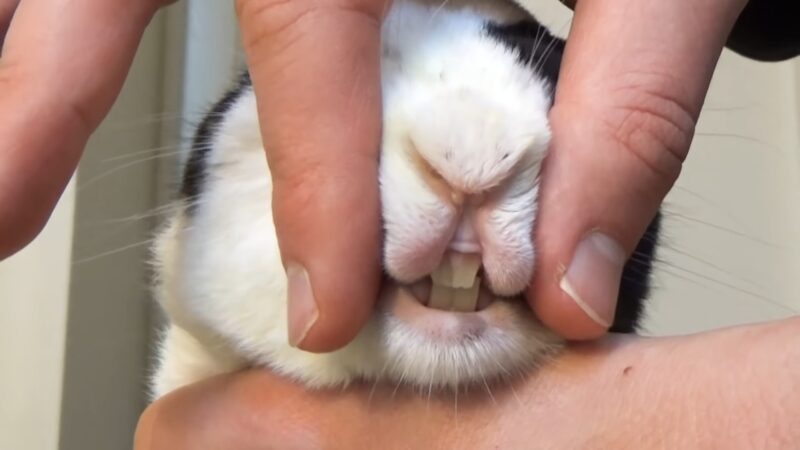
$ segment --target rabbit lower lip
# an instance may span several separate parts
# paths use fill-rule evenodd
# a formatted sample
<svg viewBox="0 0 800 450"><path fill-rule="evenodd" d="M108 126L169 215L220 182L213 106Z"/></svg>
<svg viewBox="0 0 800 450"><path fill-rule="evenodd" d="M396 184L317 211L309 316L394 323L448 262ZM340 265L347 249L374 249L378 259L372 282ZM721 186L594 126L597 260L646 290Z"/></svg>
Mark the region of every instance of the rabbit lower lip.
<svg viewBox="0 0 800 450"><path fill-rule="evenodd" d="M464 339L475 339L492 329L498 328L505 329L513 323L512 314L517 309L509 309L508 302L516 302L517 300L497 297L487 291L481 295L486 299L484 307L472 312L461 312L447 311L428 307L425 303L425 296L417 297L419 293L424 293L425 289L421 282L413 285L402 285L395 283L387 283L383 288L381 307L389 316L395 318L417 333L435 341L441 341L460 342Z"/></svg>

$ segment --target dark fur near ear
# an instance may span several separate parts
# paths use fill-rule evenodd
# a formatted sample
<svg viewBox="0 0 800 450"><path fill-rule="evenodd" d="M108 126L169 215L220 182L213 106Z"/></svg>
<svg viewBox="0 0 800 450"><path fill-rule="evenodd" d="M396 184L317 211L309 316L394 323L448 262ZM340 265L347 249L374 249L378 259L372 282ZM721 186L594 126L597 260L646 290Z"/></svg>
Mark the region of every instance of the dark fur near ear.
<svg viewBox="0 0 800 450"><path fill-rule="evenodd" d="M532 66L542 78L546 79L553 88L557 84L561 62L564 53L565 41L551 34L549 30L533 18L526 21L508 25L496 24L488 24L486 30L489 36L518 52L518 58L521 63Z"/></svg>
<svg viewBox="0 0 800 450"><path fill-rule="evenodd" d="M195 202L202 192L207 174L208 153L213 144L213 140L216 134L217 130L225 115L247 87L251 86L251 80L248 71L240 76L236 85L223 96L206 115L196 131L184 170L180 192L181 198L187 203L187 213L192 214L196 207Z"/></svg>

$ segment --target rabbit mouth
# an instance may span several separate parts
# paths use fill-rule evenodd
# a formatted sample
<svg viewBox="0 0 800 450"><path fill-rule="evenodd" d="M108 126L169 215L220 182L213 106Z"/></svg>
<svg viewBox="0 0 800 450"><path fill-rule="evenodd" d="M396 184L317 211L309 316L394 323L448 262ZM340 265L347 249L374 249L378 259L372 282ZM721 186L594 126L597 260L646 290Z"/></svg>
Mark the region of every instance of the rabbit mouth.
<svg viewBox="0 0 800 450"><path fill-rule="evenodd" d="M459 342L466 338L476 339L493 329L507 329L514 326L517 320L525 316L522 297L518 296L509 298L497 296L484 286L479 289L477 307L469 311L462 311L454 309L445 309L431 306L431 294L433 290L433 283L428 279L409 285L402 285L392 282L384 285L383 300L382 306L384 311L417 332L435 341Z"/></svg>
<svg viewBox="0 0 800 450"><path fill-rule="evenodd" d="M417 282L407 286L419 303L428 308L451 312L464 313L478 312L485 309L495 300L499 297L484 280L484 271L481 254L477 252L466 253L450 249L443 256L439 264L428 276Z"/></svg>
<svg viewBox="0 0 800 450"><path fill-rule="evenodd" d="M385 280L385 291L390 292L389 298L402 300L390 301L392 311L400 318L416 317L420 315L442 317L447 315L461 317L480 314L489 309L497 302L522 301L521 294L509 297L500 296L493 292L486 283L482 283L483 271L480 254L448 251L443 257L439 265L429 276L410 284L403 284L390 280Z"/></svg>

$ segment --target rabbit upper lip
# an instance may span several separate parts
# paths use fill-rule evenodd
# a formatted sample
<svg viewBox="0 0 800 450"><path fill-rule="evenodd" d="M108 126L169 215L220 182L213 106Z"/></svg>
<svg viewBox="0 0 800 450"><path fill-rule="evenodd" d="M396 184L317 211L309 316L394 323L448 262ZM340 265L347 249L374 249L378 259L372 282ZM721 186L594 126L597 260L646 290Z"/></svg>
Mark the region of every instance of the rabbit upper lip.
<svg viewBox="0 0 800 450"><path fill-rule="evenodd" d="M461 241L459 240L450 242L448 249L458 252L465 253L481 253L481 247L479 243L475 241Z"/></svg>

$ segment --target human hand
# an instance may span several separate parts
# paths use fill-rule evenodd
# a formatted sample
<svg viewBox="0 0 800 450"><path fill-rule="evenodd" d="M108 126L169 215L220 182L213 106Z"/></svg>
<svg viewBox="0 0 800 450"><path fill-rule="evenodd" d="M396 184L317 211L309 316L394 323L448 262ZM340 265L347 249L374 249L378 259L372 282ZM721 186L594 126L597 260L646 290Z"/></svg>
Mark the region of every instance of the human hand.
<svg viewBox="0 0 800 450"><path fill-rule="evenodd" d="M286 264L306 267L314 282L319 320L304 341L305 322L293 327L296 340L309 350L331 350L350 341L372 311L380 274L379 247L380 234L377 177L377 154L380 132L379 47L380 23L386 0L281 1L267 0L236 0L254 84L260 103L260 112L277 194L274 207L282 251ZM32 240L42 229L76 167L88 139L117 98L143 32L156 10L173 0L102 0L66 1L0 0L0 36L7 34L0 64L0 135L4 136L0 157L0 259L10 256ZM293 290L293 324L314 314L295 294L310 291L302 287Z"/></svg>
<svg viewBox="0 0 800 450"><path fill-rule="evenodd" d="M796 319L675 338L645 338L615 335L592 343L575 345L534 375L513 385L494 387L491 396L481 388L455 397L435 395L431 398L391 386L358 386L343 392L309 392L259 369L213 379L173 392L150 406L140 421L134 447L138 450L309 448L529 448L534 441L537 448L798 448L800 429L795 425L800 409L800 321Z"/></svg>
<svg viewBox="0 0 800 450"><path fill-rule="evenodd" d="M543 322L569 339L592 339L605 333L613 319L623 265L635 247L679 173L694 133L694 129L717 59L746 0L595 0L577 2L572 29L568 38L554 105L550 116L554 139L543 169L537 230L537 270L527 299Z"/></svg>
<svg viewBox="0 0 800 450"><path fill-rule="evenodd" d="M330 351L344 345L354 337L371 314L378 291L381 273L380 254L381 229L377 177L378 152L381 132L380 65L380 25L391 0L339 0L317 1L237 0L236 5L243 33L244 46L256 94L262 133L273 180L273 214L282 256L289 280L289 326L290 342L308 351Z"/></svg>
<svg viewBox="0 0 800 450"><path fill-rule="evenodd" d="M3 138L0 150L0 261L22 248L40 232L73 173L88 139L110 108L121 88L144 30L155 12L172 0L96 0L68 1L0 0L0 41L3 45L0 63L0 134Z"/></svg>

